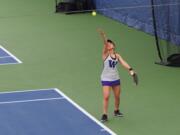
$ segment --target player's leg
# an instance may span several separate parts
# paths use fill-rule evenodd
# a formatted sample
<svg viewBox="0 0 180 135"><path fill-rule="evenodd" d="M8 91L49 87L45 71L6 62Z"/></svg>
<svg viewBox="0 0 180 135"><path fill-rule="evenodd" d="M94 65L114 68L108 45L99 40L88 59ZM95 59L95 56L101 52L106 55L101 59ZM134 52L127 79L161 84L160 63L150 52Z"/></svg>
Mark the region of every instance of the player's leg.
<svg viewBox="0 0 180 135"><path fill-rule="evenodd" d="M110 86L103 86L103 114L107 114L108 110L108 103L110 95Z"/></svg>
<svg viewBox="0 0 180 135"><path fill-rule="evenodd" d="M115 106L114 113L115 116L123 116L123 114L119 111L120 99L121 90L120 85L116 85L112 87L114 95L114 102Z"/></svg>
<svg viewBox="0 0 180 135"><path fill-rule="evenodd" d="M116 110L120 109L119 108L120 100L120 96L121 90L119 85L111 87L113 88L114 97L115 109Z"/></svg>
<svg viewBox="0 0 180 135"><path fill-rule="evenodd" d="M111 87L109 86L103 86L103 114L101 120L103 122L107 121L108 119L107 115L108 111L108 104L110 95L110 91Z"/></svg>

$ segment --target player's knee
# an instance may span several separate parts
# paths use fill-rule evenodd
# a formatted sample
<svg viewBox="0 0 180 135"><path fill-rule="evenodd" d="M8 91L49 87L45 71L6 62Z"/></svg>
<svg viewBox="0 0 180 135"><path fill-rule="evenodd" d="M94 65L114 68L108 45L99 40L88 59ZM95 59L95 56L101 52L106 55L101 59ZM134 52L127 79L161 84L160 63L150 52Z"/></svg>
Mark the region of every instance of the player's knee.
<svg viewBox="0 0 180 135"><path fill-rule="evenodd" d="M109 100L109 96L104 96L104 100L107 101Z"/></svg>

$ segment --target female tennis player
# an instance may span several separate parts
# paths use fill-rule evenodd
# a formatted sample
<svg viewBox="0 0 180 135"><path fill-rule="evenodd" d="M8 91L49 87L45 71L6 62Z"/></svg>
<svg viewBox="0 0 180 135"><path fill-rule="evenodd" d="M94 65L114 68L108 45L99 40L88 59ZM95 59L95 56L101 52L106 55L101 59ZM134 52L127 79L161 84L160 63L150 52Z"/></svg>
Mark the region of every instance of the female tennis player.
<svg viewBox="0 0 180 135"><path fill-rule="evenodd" d="M117 116L121 117L123 116L123 112L122 114L119 109L120 99L121 88L120 87L120 79L117 67L118 62L126 69L127 69L130 75L134 75L135 73L133 70L123 58L119 54L115 52L115 43L106 37L105 33L100 29L98 29L98 31L103 39L104 45L102 53L102 59L104 63L104 67L101 76L101 81L103 89L103 114L101 118L101 121L104 122L108 120L108 103L110 95L110 91L112 88L114 95L114 100L115 98L114 104L115 102L114 115Z"/></svg>

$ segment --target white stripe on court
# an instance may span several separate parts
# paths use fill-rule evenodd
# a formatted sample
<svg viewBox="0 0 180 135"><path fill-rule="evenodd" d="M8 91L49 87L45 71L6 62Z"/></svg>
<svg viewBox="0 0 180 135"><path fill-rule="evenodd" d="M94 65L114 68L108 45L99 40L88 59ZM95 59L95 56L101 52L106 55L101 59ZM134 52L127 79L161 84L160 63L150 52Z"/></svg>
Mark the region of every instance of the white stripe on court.
<svg viewBox="0 0 180 135"><path fill-rule="evenodd" d="M34 92L39 91L54 91L55 88L49 88L47 89L43 89L29 90L25 90L11 91L4 91L0 92L0 94L4 94L13 93L22 93L31 92L36 91Z"/></svg>
<svg viewBox="0 0 180 135"><path fill-rule="evenodd" d="M10 101L0 102L0 105L8 104L21 103L35 102L42 101L46 101L59 100L66 99L63 97L60 97L56 98L48 98L36 99L28 100L24 100Z"/></svg>
<svg viewBox="0 0 180 135"><path fill-rule="evenodd" d="M12 57L19 63L22 63L22 61L21 61L11 53L2 46L0 44L0 48ZM4 65L6 64L1 64ZM17 64L17 63L16 62L16 64Z"/></svg>
<svg viewBox="0 0 180 135"><path fill-rule="evenodd" d="M103 128L99 130L102 132L108 132Z"/></svg>
<svg viewBox="0 0 180 135"><path fill-rule="evenodd" d="M16 63L18 62L14 63L8 63L0 64L1 65L11 65L20 64L22 63Z"/></svg>
<svg viewBox="0 0 180 135"><path fill-rule="evenodd" d="M80 106L72 100L61 91L57 88L54 88L55 92L56 90L57 92L58 93L64 97L67 99L65 100L67 100L78 109L83 113L97 124L103 128L104 130L105 131L106 131L112 135L118 135L99 121L93 116ZM102 129L99 130L102 132Z"/></svg>
<svg viewBox="0 0 180 135"><path fill-rule="evenodd" d="M11 56L3 56L1 57L0 58L11 58Z"/></svg>

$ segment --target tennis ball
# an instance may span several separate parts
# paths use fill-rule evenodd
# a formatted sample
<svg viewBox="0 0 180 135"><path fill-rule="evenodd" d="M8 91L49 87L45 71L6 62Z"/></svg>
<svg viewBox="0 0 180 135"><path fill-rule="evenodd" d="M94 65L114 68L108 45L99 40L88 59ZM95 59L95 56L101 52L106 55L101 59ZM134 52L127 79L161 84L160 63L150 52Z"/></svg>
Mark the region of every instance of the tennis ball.
<svg viewBox="0 0 180 135"><path fill-rule="evenodd" d="M96 16L96 12L94 10L92 13L92 16Z"/></svg>

